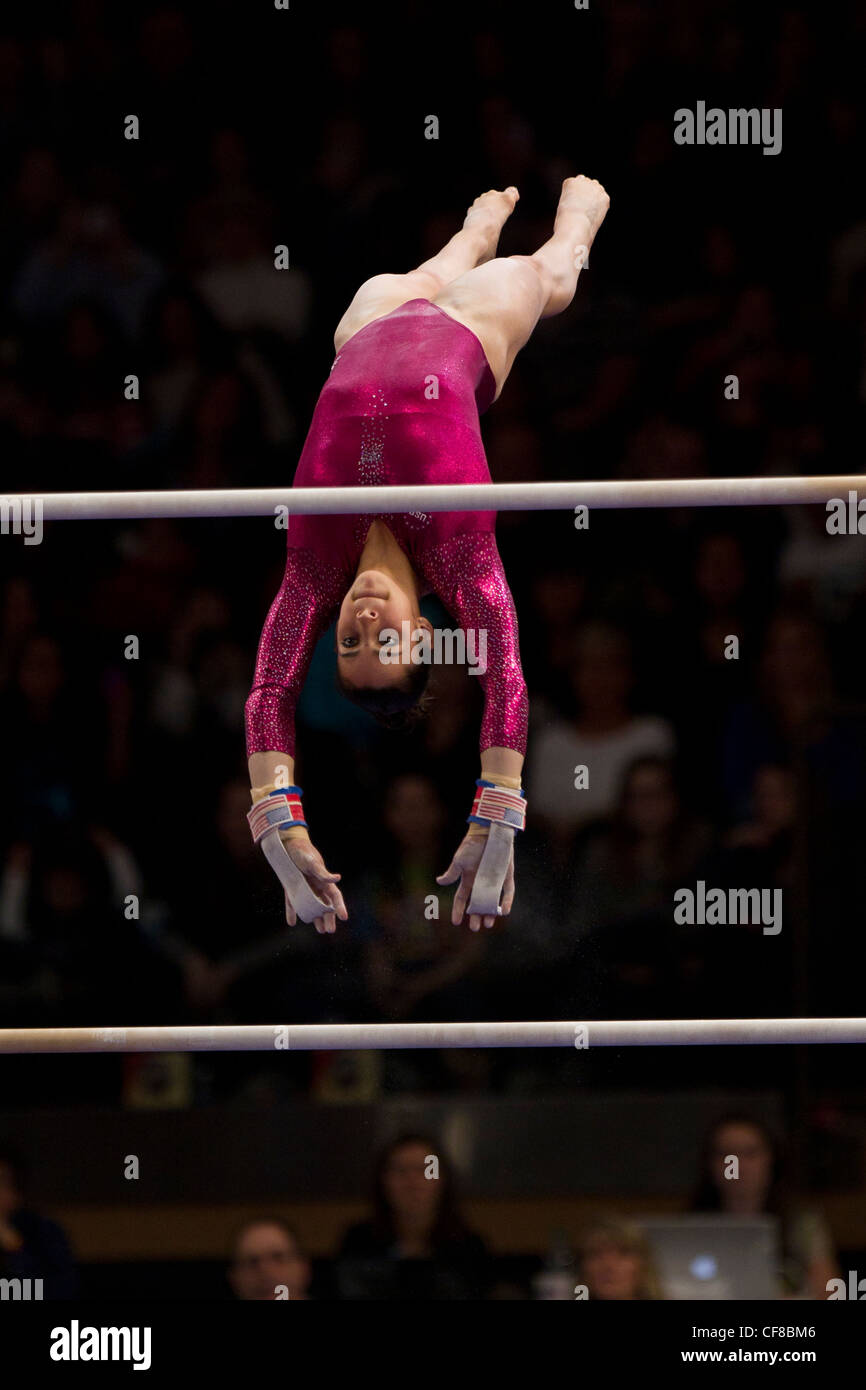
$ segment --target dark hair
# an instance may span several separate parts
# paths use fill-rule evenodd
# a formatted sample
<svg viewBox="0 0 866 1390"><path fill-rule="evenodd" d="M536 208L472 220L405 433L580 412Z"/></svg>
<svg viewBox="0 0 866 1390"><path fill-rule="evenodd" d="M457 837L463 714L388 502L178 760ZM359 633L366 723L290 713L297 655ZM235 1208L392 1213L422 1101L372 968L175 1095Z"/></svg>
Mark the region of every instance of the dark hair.
<svg viewBox="0 0 866 1390"><path fill-rule="evenodd" d="M692 1211L717 1212L722 1210L721 1188L711 1172L711 1164L714 1141L720 1130L729 1126L747 1127L756 1131L771 1154L771 1176L765 1204L765 1212L784 1218L789 1208L791 1196L783 1169L781 1145L766 1123L750 1114L737 1112L723 1115L714 1122L705 1133L701 1154L701 1175L692 1202Z"/></svg>
<svg viewBox="0 0 866 1390"><path fill-rule="evenodd" d="M779 1222L781 1274L784 1286L791 1292L797 1292L805 1276L802 1260L794 1235L794 1220L797 1210L796 1194L791 1183L781 1142L765 1122L753 1115L743 1112L735 1112L721 1116L706 1132L702 1149L701 1166L701 1177L691 1205L693 1211L720 1212L722 1208L720 1184L714 1182L710 1169L711 1154L714 1138L722 1128L731 1125L743 1126L756 1130L771 1153L771 1172L769 1185L763 1208L765 1214L776 1217Z"/></svg>
<svg viewBox="0 0 866 1390"><path fill-rule="evenodd" d="M432 699L427 689L430 673L429 665L422 663L411 666L405 683L381 688L363 687L354 687L344 682L338 665L336 676L337 688L343 696L372 715L381 726L393 730L408 730L426 716Z"/></svg>
<svg viewBox="0 0 866 1390"><path fill-rule="evenodd" d="M396 1235L394 1216L385 1188L385 1177L388 1166L395 1153L404 1148L417 1145L439 1159L439 1177L436 1181L439 1199L430 1235L430 1243L434 1250L466 1235L466 1226L459 1212L454 1170L440 1143L430 1134L406 1132L393 1139L380 1153L375 1168L373 1188L373 1225L378 1235L391 1243Z"/></svg>

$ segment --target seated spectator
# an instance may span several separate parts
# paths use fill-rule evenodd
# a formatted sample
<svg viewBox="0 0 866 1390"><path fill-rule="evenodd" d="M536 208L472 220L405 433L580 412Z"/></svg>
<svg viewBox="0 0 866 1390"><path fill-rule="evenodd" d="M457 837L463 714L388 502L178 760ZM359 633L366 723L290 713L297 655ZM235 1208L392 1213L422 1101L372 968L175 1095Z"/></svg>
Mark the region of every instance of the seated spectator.
<svg viewBox="0 0 866 1390"><path fill-rule="evenodd" d="M449 859L443 836L444 810L436 789L426 776L407 774L395 779L387 792L383 822L394 849L381 860L387 870L370 878L363 900L370 919L367 926L366 971L371 999L380 1016L393 1020L475 1017L476 992L467 978L483 951L483 939L451 923L451 893L446 890L437 895L435 878ZM438 912L430 916L429 896L438 896Z"/></svg>
<svg viewBox="0 0 866 1390"><path fill-rule="evenodd" d="M754 916L735 927L703 933L704 956L715 993L712 1005L705 1001L705 1013L727 1011L725 1002L736 995L740 1017L776 1016L792 1012L791 1003L795 980L797 934L804 929L805 884L811 871L798 830L802 815L801 792L793 770L781 765L765 764L756 769L746 818L728 832L705 872L707 882L724 890L759 888L778 915L779 935L768 938L764 933L765 920Z"/></svg>
<svg viewBox="0 0 866 1390"><path fill-rule="evenodd" d="M753 781L750 816L732 829L726 838L725 846L728 850L750 852L767 857L776 868L788 869L793 852L792 839L799 809L796 779L790 767L768 763L758 767Z"/></svg>
<svg viewBox="0 0 866 1390"><path fill-rule="evenodd" d="M683 808L671 763L662 758L646 757L635 760L625 774L618 804L609 829L591 838L578 862L576 877L578 887L569 916L576 939L591 937L586 954L601 970L608 1008L618 1017L661 1016L691 1013L704 980L703 942L676 926L674 919L674 894L678 888L695 880L713 841L708 827Z"/></svg>
<svg viewBox="0 0 866 1390"><path fill-rule="evenodd" d="M666 720L653 716L635 716L629 705L634 678L630 645L626 635L608 624L592 623L580 632L569 672L578 709L573 721L560 720L540 729L535 736L529 774L529 799L534 820L543 821L553 835L564 839L591 822L612 814L624 771L635 759L648 756L670 757L674 750L674 732ZM577 768L587 768L586 785L575 787Z"/></svg>
<svg viewBox="0 0 866 1390"><path fill-rule="evenodd" d="M60 1300L74 1298L78 1293L78 1278L68 1240L62 1227L25 1206L23 1189L25 1170L22 1159L10 1148L3 1146L0 1150L0 1279L42 1280L41 1297L45 1300ZM30 1298L37 1298L36 1291L31 1283Z"/></svg>
<svg viewBox="0 0 866 1390"><path fill-rule="evenodd" d="M780 1236L778 1279L780 1297L827 1299L827 1281L839 1275L831 1234L821 1214L799 1202L791 1191L784 1172L782 1151L765 1123L746 1115L733 1115L719 1120L710 1130L704 1143L701 1179L692 1203L692 1211L726 1213L734 1217L772 1215L779 1220ZM737 1158L736 1176L731 1159Z"/></svg>
<svg viewBox="0 0 866 1390"><path fill-rule="evenodd" d="M311 1276L311 1266L293 1229L279 1217L264 1216L246 1221L233 1239L231 1262L227 1277L237 1299L244 1301L308 1301Z"/></svg>
<svg viewBox="0 0 866 1390"><path fill-rule="evenodd" d="M773 616L766 631L759 666L757 695L733 709L728 723L724 751L725 784L730 808L736 817L745 813L757 769L765 763L790 763L800 756L808 764L829 814L843 813L860 805L865 753L861 730L839 701L825 633L809 614L781 607Z"/></svg>
<svg viewBox="0 0 866 1390"><path fill-rule="evenodd" d="M662 1297L658 1278L648 1244L640 1229L628 1222L612 1218L603 1218L586 1226L578 1241L577 1283L585 1285L590 1299L598 1301L628 1301L657 1300Z"/></svg>
<svg viewBox="0 0 866 1390"><path fill-rule="evenodd" d="M8 988L8 975L0 987L4 1007L20 1008L22 1019L30 1023L86 1026L115 1009L119 999L130 1022L138 1021L139 1009L152 1018L154 989L165 983L135 922L124 915L126 895L140 893L139 872L129 850L106 827L81 821L34 840L14 843L0 866L0 946L5 974L11 974L14 988Z"/></svg>
<svg viewBox="0 0 866 1390"><path fill-rule="evenodd" d="M482 1239L468 1228L459 1211L452 1168L439 1143L429 1136L407 1134L390 1143L379 1158L374 1184L372 1217L348 1230L341 1247L336 1271L339 1296L345 1299L370 1300L469 1300L485 1298L489 1284L489 1258Z"/></svg>
<svg viewBox="0 0 866 1390"><path fill-rule="evenodd" d="M600 926L657 913L670 921L674 889L694 876L697 865L710 846L710 829L689 816L681 803L671 762L659 757L643 757L634 761L625 773L610 828L592 839L585 850L580 880L584 886L586 907Z"/></svg>

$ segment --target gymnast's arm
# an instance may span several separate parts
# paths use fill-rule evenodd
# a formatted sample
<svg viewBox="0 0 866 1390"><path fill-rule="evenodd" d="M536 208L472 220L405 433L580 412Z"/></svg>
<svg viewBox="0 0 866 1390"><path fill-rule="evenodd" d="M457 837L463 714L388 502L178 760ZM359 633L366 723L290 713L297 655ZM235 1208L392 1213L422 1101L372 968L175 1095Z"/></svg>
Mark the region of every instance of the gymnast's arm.
<svg viewBox="0 0 866 1390"><path fill-rule="evenodd" d="M481 729L481 778L514 791L520 790L528 721L528 698L520 660L516 611L493 533L457 536L427 553L424 566L426 579L467 635L467 652L471 649L476 659L477 678L482 686L485 700ZM449 883L462 879L454 900L452 922L462 922L488 832L482 825L471 824L448 870L437 881ZM508 914L514 898L513 855L501 897L501 915ZM469 925L472 930L480 928L482 919L472 915ZM495 919L485 916L482 924L492 927Z"/></svg>
<svg viewBox="0 0 866 1390"><path fill-rule="evenodd" d="M261 800L273 790L294 787L295 737L295 710L317 642L340 603L343 577L336 567L328 566L309 550L289 547L284 578L270 609L260 639L252 689L246 703L246 740L253 804ZM335 931L334 914L344 919L347 915L341 895L334 885L340 876L329 874L304 825L297 825L279 831L283 844L318 896L333 904L335 910L316 920L317 932ZM294 925L295 911L286 897L286 920Z"/></svg>
<svg viewBox="0 0 866 1390"><path fill-rule="evenodd" d="M467 635L467 650L476 660L467 667L483 688L484 704L480 741L482 778L504 777L519 782L524 762L528 717L528 698L520 660L517 614L493 533L459 535L428 552L424 559L425 578Z"/></svg>

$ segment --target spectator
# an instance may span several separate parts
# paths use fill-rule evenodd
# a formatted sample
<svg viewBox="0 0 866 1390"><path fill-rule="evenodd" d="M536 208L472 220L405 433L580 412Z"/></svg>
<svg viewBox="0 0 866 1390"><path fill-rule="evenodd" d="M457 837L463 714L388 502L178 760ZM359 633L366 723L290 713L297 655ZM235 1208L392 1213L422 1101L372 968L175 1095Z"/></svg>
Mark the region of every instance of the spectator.
<svg viewBox="0 0 866 1390"><path fill-rule="evenodd" d="M406 1134L390 1143L380 1157L375 1174L372 1217L348 1230L342 1243L337 1269L338 1290L343 1299L427 1300L472 1300L486 1297L489 1284L489 1260L482 1239L468 1227L459 1210L452 1167L438 1142L428 1135Z"/></svg>
<svg viewBox="0 0 866 1390"><path fill-rule="evenodd" d="M779 1220L780 1239L778 1282L781 1297L827 1299L827 1282L839 1274L831 1234L819 1211L804 1205L793 1195L785 1173L782 1150L765 1123L745 1115L731 1115L716 1122L705 1137L700 1181L692 1203L692 1211L726 1213L733 1217L772 1215Z"/></svg>
<svg viewBox="0 0 866 1390"><path fill-rule="evenodd" d="M310 1297L311 1267L294 1230L279 1217L262 1216L245 1222L234 1238L228 1278L236 1298L242 1301L307 1301Z"/></svg>
<svg viewBox="0 0 866 1390"><path fill-rule="evenodd" d="M24 1205L25 1164L12 1148L4 1146L0 1149L0 1277L5 1279L42 1280L42 1297L46 1300L64 1300L76 1297L79 1291L78 1277L67 1237L60 1225ZM36 1297L31 1283L31 1299Z"/></svg>
<svg viewBox="0 0 866 1390"><path fill-rule="evenodd" d="M534 817L543 821L553 835L562 839L595 821L612 815L624 770L637 758L644 756L670 757L674 751L675 735L667 721L655 716L635 716L629 705L634 680L630 644L624 633L607 624L595 623L584 626L577 640L570 672L577 710L573 721L559 720L537 732L529 765L529 797ZM581 788L574 786L581 767L588 769Z"/></svg>
<svg viewBox="0 0 866 1390"><path fill-rule="evenodd" d="M588 1225L582 1232L578 1242L577 1282L585 1285L592 1301L634 1301L657 1300L662 1297L657 1273L653 1263L648 1243L638 1227L628 1222L612 1218L603 1218Z"/></svg>
<svg viewBox="0 0 866 1390"><path fill-rule="evenodd" d="M389 864L387 873L374 875L364 889L370 915L367 927L366 968L371 1000L380 1015L393 1020L469 1016L478 1003L468 977L483 953L483 939L451 925L449 892L436 893L435 877L447 860L442 803L431 781L421 775L406 774L395 779L386 793L383 824L393 849L382 862Z"/></svg>

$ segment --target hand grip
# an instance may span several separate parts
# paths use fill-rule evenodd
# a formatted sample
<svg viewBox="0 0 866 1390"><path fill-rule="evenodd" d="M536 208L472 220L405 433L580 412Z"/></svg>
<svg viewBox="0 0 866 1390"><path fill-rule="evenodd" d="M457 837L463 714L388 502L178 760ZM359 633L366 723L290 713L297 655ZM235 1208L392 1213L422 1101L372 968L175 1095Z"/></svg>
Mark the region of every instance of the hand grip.
<svg viewBox="0 0 866 1390"><path fill-rule="evenodd" d="M501 915L500 899L512 852L515 830L499 823L492 823L474 882L471 896L467 911L470 915Z"/></svg>
<svg viewBox="0 0 866 1390"><path fill-rule="evenodd" d="M299 919L306 923L312 923L319 917L334 910L331 904L321 901L309 886L304 876L286 851L277 828L264 835L259 843L269 864L283 885L289 900Z"/></svg>

